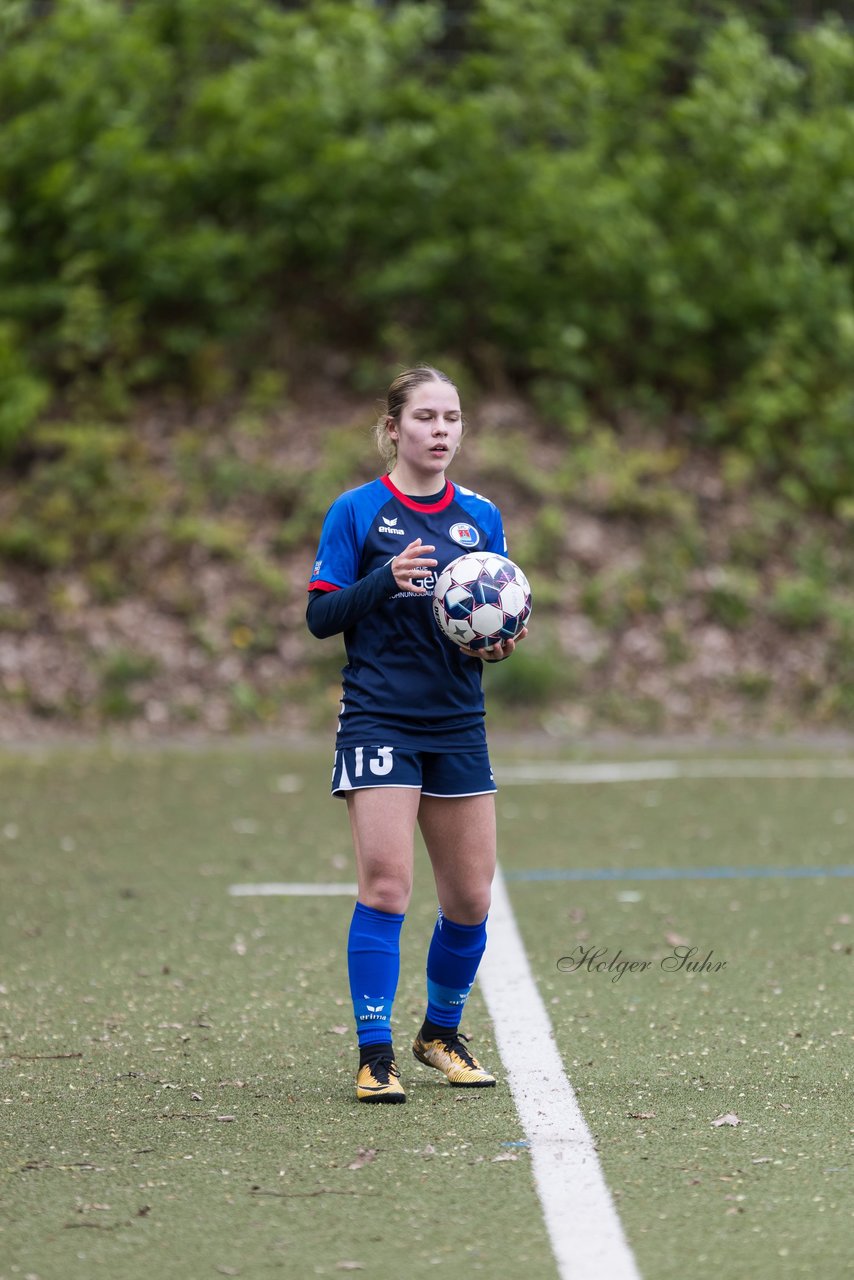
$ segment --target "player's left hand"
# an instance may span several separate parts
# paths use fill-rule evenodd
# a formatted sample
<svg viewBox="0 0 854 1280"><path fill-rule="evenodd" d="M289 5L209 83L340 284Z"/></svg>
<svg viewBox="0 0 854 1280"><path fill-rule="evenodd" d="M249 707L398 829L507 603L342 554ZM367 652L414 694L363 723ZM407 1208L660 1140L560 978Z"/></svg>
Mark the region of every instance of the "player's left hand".
<svg viewBox="0 0 854 1280"><path fill-rule="evenodd" d="M466 646L461 646L461 651L471 657L479 658L486 662L497 662L502 661L511 656L517 644L527 636L528 632L527 627L523 627L515 638L499 642L487 649L474 650Z"/></svg>

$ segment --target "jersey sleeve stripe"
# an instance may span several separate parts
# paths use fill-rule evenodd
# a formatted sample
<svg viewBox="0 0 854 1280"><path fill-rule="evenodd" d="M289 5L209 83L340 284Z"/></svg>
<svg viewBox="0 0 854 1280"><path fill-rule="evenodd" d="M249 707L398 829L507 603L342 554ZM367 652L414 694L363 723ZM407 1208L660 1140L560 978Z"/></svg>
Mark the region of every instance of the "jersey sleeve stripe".
<svg viewBox="0 0 854 1280"><path fill-rule="evenodd" d="M343 589L337 584L328 582L323 580L317 579L308 584L308 591L318 590L325 591L337 591Z"/></svg>

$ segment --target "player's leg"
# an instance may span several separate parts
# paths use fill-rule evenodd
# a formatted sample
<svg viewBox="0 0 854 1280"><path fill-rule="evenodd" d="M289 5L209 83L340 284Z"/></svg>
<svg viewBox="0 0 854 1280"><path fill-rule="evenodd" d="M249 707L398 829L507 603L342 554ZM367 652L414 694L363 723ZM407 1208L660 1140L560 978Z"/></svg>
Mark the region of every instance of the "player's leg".
<svg viewBox="0 0 854 1280"><path fill-rule="evenodd" d="M347 801L356 858L358 891L348 938L348 971L360 1051L357 1096L361 1102L404 1102L405 1094L399 1080L392 1044L391 1013L398 983L400 964L399 938L412 887L413 839L420 792L417 788L377 787L349 791Z"/></svg>
<svg viewBox="0 0 854 1280"><path fill-rule="evenodd" d="M494 1086L495 1078L481 1066L467 1048L458 1030L463 1010L486 945L486 921L496 860L496 830L494 800L492 793L451 798L423 795L419 812L419 822L432 863L440 907L427 958L427 1013L413 1049L417 1059L442 1071L453 1085L473 1087Z"/></svg>
<svg viewBox="0 0 854 1280"><path fill-rule="evenodd" d="M355 853L359 902L376 910L404 914L408 906L412 888L413 872L413 839L421 792L417 787L369 787L347 792L347 803Z"/></svg>
<svg viewBox="0 0 854 1280"><path fill-rule="evenodd" d="M488 912L491 896L491 885L496 865L496 819L493 793L448 798L422 794L418 819L432 865L439 903L444 915L464 925L480 924Z"/></svg>

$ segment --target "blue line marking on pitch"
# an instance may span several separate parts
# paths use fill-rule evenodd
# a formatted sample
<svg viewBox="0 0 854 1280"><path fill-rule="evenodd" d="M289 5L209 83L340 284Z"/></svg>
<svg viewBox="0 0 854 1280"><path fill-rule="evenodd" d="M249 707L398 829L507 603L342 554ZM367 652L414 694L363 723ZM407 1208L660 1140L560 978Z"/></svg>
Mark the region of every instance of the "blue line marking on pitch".
<svg viewBox="0 0 854 1280"><path fill-rule="evenodd" d="M652 881L781 878L854 878L854 866L841 866L820 867L735 867L719 866L692 868L660 867L644 868L597 868L591 869L569 868L505 871L505 879L509 881L603 881L648 880Z"/></svg>

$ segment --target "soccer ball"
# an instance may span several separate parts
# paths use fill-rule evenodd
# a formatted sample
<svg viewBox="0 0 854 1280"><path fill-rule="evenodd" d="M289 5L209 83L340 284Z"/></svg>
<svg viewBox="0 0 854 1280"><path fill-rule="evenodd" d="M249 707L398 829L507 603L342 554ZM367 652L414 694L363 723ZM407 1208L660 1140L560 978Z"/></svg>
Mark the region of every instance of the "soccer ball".
<svg viewBox="0 0 854 1280"><path fill-rule="evenodd" d="M433 591L433 612L440 629L453 643L476 650L487 649L498 642L515 637L525 624L531 612L532 605L530 585L522 570L508 558L493 552L474 551L463 554L446 566L439 575Z"/></svg>

